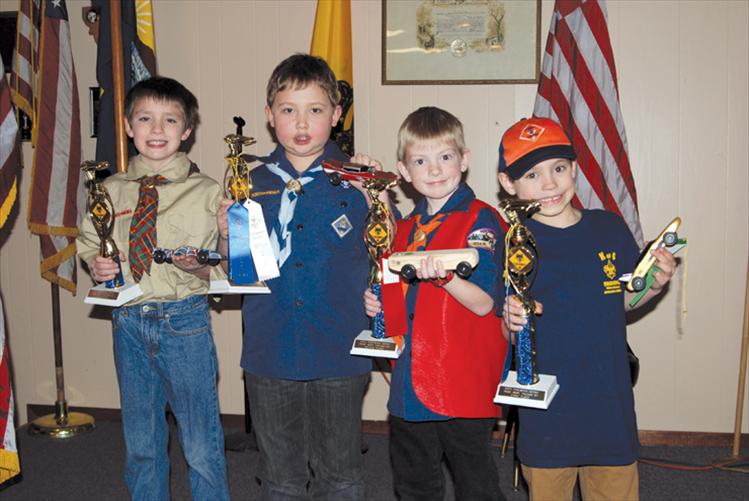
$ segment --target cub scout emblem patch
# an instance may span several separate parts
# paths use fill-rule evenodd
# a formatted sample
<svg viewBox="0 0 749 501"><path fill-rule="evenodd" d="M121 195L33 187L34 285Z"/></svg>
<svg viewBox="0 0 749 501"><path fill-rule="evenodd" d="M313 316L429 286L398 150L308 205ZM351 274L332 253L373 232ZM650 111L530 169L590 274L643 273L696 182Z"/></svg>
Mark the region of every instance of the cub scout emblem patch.
<svg viewBox="0 0 749 501"><path fill-rule="evenodd" d="M514 273L521 275L526 275L532 271L533 258L533 254L531 250L524 246L517 246L511 248L509 252L509 257L508 259L509 265Z"/></svg>
<svg viewBox="0 0 749 501"><path fill-rule="evenodd" d="M494 231L488 228L480 228L469 234L467 238L467 244L469 247L488 250L493 253L495 249L497 239Z"/></svg>
<svg viewBox="0 0 749 501"><path fill-rule="evenodd" d="M622 292L622 283L616 278L617 274L615 262L616 258L616 252L606 252L600 251L598 256L603 265L602 269L605 276L608 280L603 280L603 294L614 294Z"/></svg>
<svg viewBox="0 0 749 501"><path fill-rule="evenodd" d="M543 132L544 132L545 128L534 124L529 124L525 126L521 132L519 139L528 141L535 142L539 139Z"/></svg>
<svg viewBox="0 0 749 501"><path fill-rule="evenodd" d="M331 223L332 226L340 238L343 238L346 234L352 230L352 226L349 220L344 213Z"/></svg>
<svg viewBox="0 0 749 501"><path fill-rule="evenodd" d="M375 243L379 243L383 241L389 235L385 229L381 224L378 223L370 228L369 229L369 236Z"/></svg>

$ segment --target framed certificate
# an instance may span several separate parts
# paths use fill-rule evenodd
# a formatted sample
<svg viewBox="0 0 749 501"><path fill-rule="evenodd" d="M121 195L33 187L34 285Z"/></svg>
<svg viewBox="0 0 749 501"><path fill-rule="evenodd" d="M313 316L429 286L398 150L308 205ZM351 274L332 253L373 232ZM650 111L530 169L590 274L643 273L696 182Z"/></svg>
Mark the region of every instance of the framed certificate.
<svg viewBox="0 0 749 501"><path fill-rule="evenodd" d="M540 65L540 20L541 0L382 0L382 81L383 85L414 84L441 84L534 83L538 81Z"/></svg>

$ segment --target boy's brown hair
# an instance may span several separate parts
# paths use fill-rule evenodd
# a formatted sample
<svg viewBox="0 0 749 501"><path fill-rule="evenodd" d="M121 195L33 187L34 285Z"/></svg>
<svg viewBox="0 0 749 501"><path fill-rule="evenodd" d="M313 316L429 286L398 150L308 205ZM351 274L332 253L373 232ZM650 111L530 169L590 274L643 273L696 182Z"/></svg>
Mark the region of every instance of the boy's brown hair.
<svg viewBox="0 0 749 501"><path fill-rule="evenodd" d="M339 98L337 82L335 75L325 60L320 57L299 53L291 56L279 63L270 76L267 86L267 105L271 108L277 93L290 88L301 89L312 83L317 83L328 96L333 107L339 105Z"/></svg>
<svg viewBox="0 0 749 501"><path fill-rule="evenodd" d="M421 107L408 115L402 124L398 133L398 139L397 156L399 161L405 162L406 149L417 140L441 139L447 142L453 142L459 153L462 156L466 148L462 122L450 113L437 107Z"/></svg>
<svg viewBox="0 0 749 501"><path fill-rule="evenodd" d="M165 77L155 76L137 83L128 91L125 101L125 113L128 121L132 121L132 116L135 105L139 100L149 98L159 101L169 101L177 103L182 109L187 129L194 129L197 125L199 121L198 108L198 102L195 96L184 86L179 82L173 79Z"/></svg>

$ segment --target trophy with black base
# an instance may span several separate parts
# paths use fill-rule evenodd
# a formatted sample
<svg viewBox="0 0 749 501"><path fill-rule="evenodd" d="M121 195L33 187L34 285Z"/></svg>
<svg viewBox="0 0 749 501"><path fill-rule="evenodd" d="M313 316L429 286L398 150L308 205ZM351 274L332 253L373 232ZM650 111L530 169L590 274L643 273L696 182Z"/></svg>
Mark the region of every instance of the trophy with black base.
<svg viewBox="0 0 749 501"><path fill-rule="evenodd" d="M498 387L494 402L519 406L547 409L559 388L555 375L538 374L536 363L535 303L530 292L538 261L538 251L534 237L525 224L525 220L540 209L540 202L514 199L506 199L499 203L508 218L511 225L505 237L505 283L507 291L511 285L521 304L528 321L520 332L516 332L515 357L515 370L509 370L510 356L506 363L502 379Z"/></svg>
<svg viewBox="0 0 749 501"><path fill-rule="evenodd" d="M382 303L382 290L384 274L388 274L391 280L398 280L398 276L383 268L383 258L391 252L395 233L393 218L388 205L379 199L380 193L394 187L400 178L394 173L374 170L373 166L327 160L323 162L323 169L332 184L336 185L342 182L357 181L361 182L371 202L365 225L364 238L370 259L369 287ZM390 358L397 359L401 352L402 340L400 336L387 337L384 310L382 310L372 319L372 329L362 331L355 339L350 352L353 355Z"/></svg>
<svg viewBox="0 0 749 501"><path fill-rule="evenodd" d="M229 237L228 242L228 280L211 280L209 294L257 294L270 293L270 289L262 281L279 276L278 268L271 248L260 205L251 200L252 188L250 173L250 164L256 158L243 152L243 148L256 142L254 138L241 135L245 121L240 117L234 117L237 131L224 137L224 142L229 146L229 153L226 157L227 167L224 179L224 187L226 195L235 201L228 210Z"/></svg>
<svg viewBox="0 0 749 501"><path fill-rule="evenodd" d="M81 166L88 188L86 203L86 211L100 240L99 256L110 258L119 266L119 271L114 278L92 288L88 292L84 300L85 303L118 307L143 294L138 283L125 283L123 277L118 249L112 237L114 226L114 207L111 198L101 180L96 178L96 171L108 169L108 162L85 161Z"/></svg>

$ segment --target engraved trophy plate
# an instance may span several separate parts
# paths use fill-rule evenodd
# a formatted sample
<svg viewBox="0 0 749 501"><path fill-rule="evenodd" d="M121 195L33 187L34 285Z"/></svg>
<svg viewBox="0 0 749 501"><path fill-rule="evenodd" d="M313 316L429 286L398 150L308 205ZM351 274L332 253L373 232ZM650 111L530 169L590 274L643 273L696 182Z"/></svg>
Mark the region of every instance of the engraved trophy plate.
<svg viewBox="0 0 749 501"><path fill-rule="evenodd" d="M540 209L540 203L535 201L508 199L499 203L511 223L505 242L505 274L507 283L512 286L526 313L528 322L522 331L515 333L516 337L515 356L516 370L508 370L505 366L505 374L497 389L494 401L496 403L543 409L547 409L559 389L556 376L543 374L538 374L536 364L535 320L535 304L530 291L538 261L538 252L534 237L524 224L525 220Z"/></svg>
<svg viewBox="0 0 749 501"><path fill-rule="evenodd" d="M323 169L332 184L337 185L344 181L360 181L371 201L368 213L363 237L370 257L370 269L369 284L372 292L381 299L381 289L383 282L382 257L391 251L395 232L392 216L387 204L379 200L379 193L395 186L399 179L397 175L389 172L377 171L367 165L326 160L323 164ZM401 351L400 336L387 337L383 310L372 320L372 330L363 330L356 337L349 353L353 355L397 359Z"/></svg>
<svg viewBox="0 0 749 501"><path fill-rule="evenodd" d="M100 247L99 254L104 257L111 258L120 266L120 271L114 279L89 289L83 303L117 307L122 305L143 294L138 283L125 283L123 277L119 260L119 251L112 237L114 226L114 207L110 196L100 180L96 178L96 172L108 168L108 162L84 161L81 166L88 188L86 203L86 212L91 221L100 240Z"/></svg>

